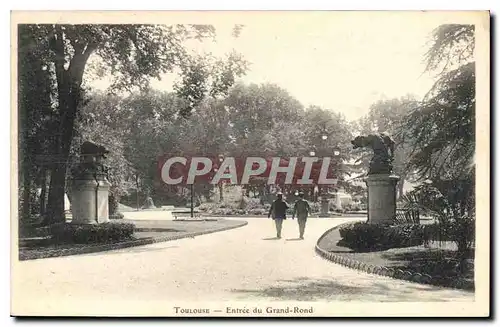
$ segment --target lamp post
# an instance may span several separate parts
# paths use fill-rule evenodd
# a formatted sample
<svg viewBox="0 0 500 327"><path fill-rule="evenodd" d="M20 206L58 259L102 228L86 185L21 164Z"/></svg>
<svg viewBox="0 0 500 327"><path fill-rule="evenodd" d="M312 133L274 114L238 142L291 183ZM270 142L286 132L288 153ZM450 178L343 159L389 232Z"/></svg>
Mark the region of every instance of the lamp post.
<svg viewBox="0 0 500 327"><path fill-rule="evenodd" d="M321 198L321 204L320 217L324 217L326 218L330 216L329 213L329 199L328 186L324 186L322 189L318 184L318 190L320 194ZM322 139L321 146L321 156L323 157L327 154L327 149L326 142L328 138L327 131L325 130L322 135L321 138ZM325 191L326 188L326 193Z"/></svg>
<svg viewBox="0 0 500 327"><path fill-rule="evenodd" d="M219 202L222 202L223 200L223 185L221 181L220 180L218 184L219 192ZM218 155L219 167L220 169L220 166L224 160L224 155L220 154Z"/></svg>
<svg viewBox="0 0 500 327"><path fill-rule="evenodd" d="M328 138L328 134L327 136L326 131L324 131L324 134L322 136L322 146L321 150L322 152L322 156L324 156L325 155L327 151L326 150L326 142ZM323 188L323 191L321 191L322 196L323 196L324 190ZM328 186L326 186L327 194L328 192Z"/></svg>
<svg viewBox="0 0 500 327"><path fill-rule="evenodd" d="M191 207L190 214L191 218L194 218L194 180L193 183L191 185Z"/></svg>
<svg viewBox="0 0 500 327"><path fill-rule="evenodd" d="M335 204L337 209L342 209L342 206L341 201L339 197L338 188L339 190L338 185L335 188L335 198L336 202ZM338 163L339 157L341 152L337 145L333 152L334 158L335 156L337 171L337 175L339 174ZM338 178L339 180L339 177Z"/></svg>
<svg viewBox="0 0 500 327"><path fill-rule="evenodd" d="M314 190L315 186L313 183L312 189L312 193L311 195L314 202L317 202L317 196L316 198ZM309 154L311 157L315 157L316 154L315 151L311 150L309 153Z"/></svg>

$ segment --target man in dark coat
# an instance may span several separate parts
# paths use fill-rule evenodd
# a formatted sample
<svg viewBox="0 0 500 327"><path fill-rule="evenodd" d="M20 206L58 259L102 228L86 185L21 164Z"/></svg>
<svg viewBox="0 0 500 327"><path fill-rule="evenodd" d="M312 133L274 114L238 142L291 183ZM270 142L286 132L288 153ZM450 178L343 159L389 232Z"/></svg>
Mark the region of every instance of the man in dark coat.
<svg viewBox="0 0 500 327"><path fill-rule="evenodd" d="M280 192L277 193L277 198L272 204L270 210L268 214L268 218L272 217L275 223L276 227L277 234L277 238L280 239L281 237L282 226L283 222L286 218L286 212L289 207L287 203L283 200L283 194Z"/></svg>
<svg viewBox="0 0 500 327"><path fill-rule="evenodd" d="M301 192L299 194L299 198L295 203L293 212L292 217L293 220L296 215L299 227L299 239L303 239L306 224L309 213L310 215L311 209L309 204L304 198L304 194L305 193Z"/></svg>

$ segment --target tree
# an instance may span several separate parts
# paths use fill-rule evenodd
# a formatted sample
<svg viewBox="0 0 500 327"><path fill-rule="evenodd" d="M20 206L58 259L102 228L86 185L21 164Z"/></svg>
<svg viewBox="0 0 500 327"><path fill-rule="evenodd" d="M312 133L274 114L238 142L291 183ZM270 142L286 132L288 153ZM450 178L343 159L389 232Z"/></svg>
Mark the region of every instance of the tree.
<svg viewBox="0 0 500 327"><path fill-rule="evenodd" d="M316 106L311 106L304 112L304 125L306 142L309 148L308 151L315 150L316 154L322 156L332 156L336 150L340 152L338 158L344 160L348 160L352 146L350 142L353 136L348 122L343 115L332 110L326 109Z"/></svg>
<svg viewBox="0 0 500 327"><path fill-rule="evenodd" d="M174 89L179 97L185 100L185 105L180 112L181 116L188 118L192 112L204 99L209 98L215 99L221 96L227 96L229 90L235 82L236 78L245 74L249 64L236 52L229 53L225 60L207 55L200 55L194 56L182 67L181 80L174 85Z"/></svg>
<svg viewBox="0 0 500 327"><path fill-rule="evenodd" d="M106 159L109 170L108 178L111 184L110 193L110 201L109 206L111 215L115 214L120 197L126 194L133 184L133 174L134 170L131 163L125 155L125 148L129 135L128 130L130 118L122 104L122 98L118 96L99 92L94 92L90 95L90 100L80 109L77 121L74 126L76 130L75 135L74 152L79 150L75 146L86 141L90 141L103 146L110 151ZM75 158L72 163L77 164L79 158Z"/></svg>
<svg viewBox="0 0 500 327"><path fill-rule="evenodd" d="M441 179L466 178L472 170L475 147L475 65L472 56L474 45L474 27L470 25L442 25L434 31L434 42L427 56L429 69L435 69L440 66L444 67L439 74L439 78L426 96L422 104L410 112L405 121L404 128L401 132L401 136L410 140L413 147L413 151L410 163L417 171L421 179Z"/></svg>
<svg viewBox="0 0 500 327"><path fill-rule="evenodd" d="M57 104L56 117L59 133L53 144L54 153L60 160L52 167L46 223L64 220L64 195L67 167L78 109L82 99L82 82L89 58L93 53L98 56L102 65L114 78L113 88L129 88L134 85L144 87L148 85L149 78L160 78L160 74L170 72L188 57L183 42L190 38L204 38L214 35L214 27L205 25L181 25L169 26L147 25L99 25L32 25L20 29L20 39L30 34L34 42L19 50L20 58L30 52L42 53L55 77L56 85L55 103Z"/></svg>
<svg viewBox="0 0 500 327"><path fill-rule="evenodd" d="M438 188L445 197L452 200L451 205L460 213L471 213L474 205L474 187L475 119L475 66L473 54L475 42L473 25L453 25L441 25L433 33L433 43L427 55L428 65L428 70L438 71L438 79L426 96L420 106L411 111L405 119L404 127L401 131L401 137L410 142L412 149L409 165L416 170L420 180L428 179Z"/></svg>
<svg viewBox="0 0 500 327"><path fill-rule="evenodd" d="M39 185L42 189L39 201L40 214L44 212L45 204L47 170L57 158L42 154L47 154L53 141L55 128L54 123L54 110L52 100L54 93L54 82L47 64L46 49L48 45L31 25L20 25L18 38L19 40L18 83L19 132L19 178L21 182L20 189L20 206L21 210L20 216L24 218L28 217L33 213L31 204L35 202L34 194ZM41 43L38 48L32 46L37 43Z"/></svg>
<svg viewBox="0 0 500 327"><path fill-rule="evenodd" d="M268 137L268 133L272 130L280 123L288 124L295 123L300 119L303 111L303 107L301 103L293 97L285 90L274 84L251 84L249 85L237 84L230 91L224 102L229 114L232 128L232 148L234 153L245 154L251 153L256 155L263 154L271 149L266 148L266 137Z"/></svg>

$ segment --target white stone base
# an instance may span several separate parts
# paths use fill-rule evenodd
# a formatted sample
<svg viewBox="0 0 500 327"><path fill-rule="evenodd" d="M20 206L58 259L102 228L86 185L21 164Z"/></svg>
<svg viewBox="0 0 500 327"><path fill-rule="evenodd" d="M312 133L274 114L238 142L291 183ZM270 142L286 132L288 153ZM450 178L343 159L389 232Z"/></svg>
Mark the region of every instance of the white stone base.
<svg viewBox="0 0 500 327"><path fill-rule="evenodd" d="M329 198L323 197L322 196L320 203L320 212L319 217L323 217L322 218L326 217L330 217L329 209L330 207L330 203Z"/></svg>
<svg viewBox="0 0 500 327"><path fill-rule="evenodd" d="M108 181L99 181L99 185L95 180L74 180L72 187L72 224L93 224L109 222L109 203L108 201L109 189L111 185Z"/></svg>
<svg viewBox="0 0 500 327"><path fill-rule="evenodd" d="M393 221L396 214L396 187L399 177L394 175L384 174L369 175L365 180L368 188L368 223L375 224Z"/></svg>

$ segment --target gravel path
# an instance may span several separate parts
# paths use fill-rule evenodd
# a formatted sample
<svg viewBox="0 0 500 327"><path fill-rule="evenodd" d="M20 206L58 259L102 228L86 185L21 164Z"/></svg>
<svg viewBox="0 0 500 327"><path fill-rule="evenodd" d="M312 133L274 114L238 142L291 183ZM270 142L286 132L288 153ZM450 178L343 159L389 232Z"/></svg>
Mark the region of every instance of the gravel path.
<svg viewBox="0 0 500 327"><path fill-rule="evenodd" d="M16 270L12 275L12 285L14 301L13 313L48 314L129 314L146 313L145 308L162 309L161 303L192 301L275 301L413 301L417 302L436 301L474 301L474 295L468 292L416 284L358 272L324 260L315 254L314 247L318 238L328 229L338 224L353 220L354 218L312 219L308 222L305 240L296 240L298 230L296 221L288 220L284 223L283 239L274 241L274 227L271 220L263 218L249 218L248 225L237 229L186 239L102 253L20 262L15 265ZM171 314L172 309L169 305L164 314ZM15 299L22 292L24 297Z"/></svg>

